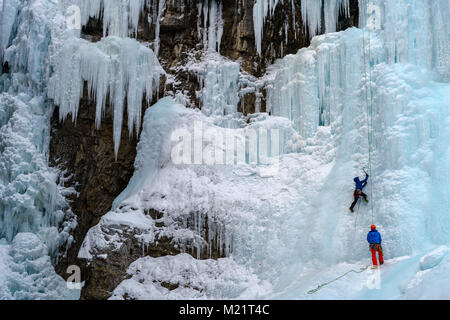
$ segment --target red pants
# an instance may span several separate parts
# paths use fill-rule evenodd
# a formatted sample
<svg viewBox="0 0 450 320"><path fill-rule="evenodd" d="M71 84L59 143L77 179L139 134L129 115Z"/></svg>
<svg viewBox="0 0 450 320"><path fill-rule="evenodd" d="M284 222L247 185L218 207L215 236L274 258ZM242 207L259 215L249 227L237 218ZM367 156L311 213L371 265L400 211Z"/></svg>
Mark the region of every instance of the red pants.
<svg viewBox="0 0 450 320"><path fill-rule="evenodd" d="M370 248L372 255L372 261L374 266L377 266L378 264L376 256L376 252L378 252L378 256L380 264L383 264L384 262L383 258L383 254L381 245L377 244L372 244L371 243Z"/></svg>

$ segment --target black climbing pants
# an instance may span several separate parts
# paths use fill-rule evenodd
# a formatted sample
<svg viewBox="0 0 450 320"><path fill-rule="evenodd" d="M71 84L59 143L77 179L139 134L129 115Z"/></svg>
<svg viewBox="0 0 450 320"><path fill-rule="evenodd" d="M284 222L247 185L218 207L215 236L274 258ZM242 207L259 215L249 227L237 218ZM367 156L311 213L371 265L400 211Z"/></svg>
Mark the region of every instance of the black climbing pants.
<svg viewBox="0 0 450 320"><path fill-rule="evenodd" d="M360 196L364 197L362 198L367 201L367 195L359 189L356 189L354 193L354 200L350 208L353 210L356 204Z"/></svg>

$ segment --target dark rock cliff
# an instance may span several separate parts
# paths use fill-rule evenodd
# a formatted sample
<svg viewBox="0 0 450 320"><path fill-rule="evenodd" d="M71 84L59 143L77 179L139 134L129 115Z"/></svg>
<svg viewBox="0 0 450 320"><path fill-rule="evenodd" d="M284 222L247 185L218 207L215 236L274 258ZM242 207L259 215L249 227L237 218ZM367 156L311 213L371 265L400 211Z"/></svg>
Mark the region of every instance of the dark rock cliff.
<svg viewBox="0 0 450 320"><path fill-rule="evenodd" d="M83 279L87 281L81 296L85 299L106 299L111 295L111 291L126 277L125 271L129 264L143 255L131 232L118 252L108 254L108 259L95 259L89 266L78 260L77 255L83 240L88 230L99 222L100 218L111 209L112 202L127 185L132 174L138 138L129 136L125 118L117 161L114 156L112 128L113 124L111 114L107 112L100 129L95 130L95 102L88 100L86 92L80 103L79 115L75 122L70 118L60 123L57 107L52 122L53 127L50 151L50 162L54 165L67 170L72 176L68 183L76 188L78 195L71 198L72 211L78 216L78 226L73 234L75 240L66 257L59 262L55 269L64 277L67 266L73 264L83 265ZM224 32L221 41L220 54L230 59L241 61L241 72L257 77L263 75L268 65L287 54L294 53L299 49L309 45L310 37L305 30L301 16L301 8L298 1L295 8L297 33L294 37L292 23L286 36L285 20L293 21L291 1L284 1L276 8L274 17L266 21L262 43L262 56L258 55L256 51L253 24L253 0L223 0L223 10ZM160 42L159 59L166 72L174 77L176 81L160 87L160 94L181 92L189 96L193 107L201 108L195 93L200 87L195 75L183 70L182 66L193 56L201 57L202 47L197 35L197 22L198 18L197 0L184 0L182 1L167 1L160 28ZM146 8L142 15L139 31L137 35L138 41L149 43L154 40L155 26L148 23L147 14L153 14L153 8ZM91 19L89 23L83 30L83 37L92 41L98 41L102 36L102 21ZM339 30L358 25L358 0L351 0L351 17L340 16L338 26ZM168 240L157 247L153 247L144 254L156 256L179 253ZM246 106L245 110L239 110L245 114L254 112L255 94L250 94L243 97L242 105ZM262 112L265 104L263 99ZM184 13L181 8L184 3ZM213 257L221 256L216 253Z"/></svg>

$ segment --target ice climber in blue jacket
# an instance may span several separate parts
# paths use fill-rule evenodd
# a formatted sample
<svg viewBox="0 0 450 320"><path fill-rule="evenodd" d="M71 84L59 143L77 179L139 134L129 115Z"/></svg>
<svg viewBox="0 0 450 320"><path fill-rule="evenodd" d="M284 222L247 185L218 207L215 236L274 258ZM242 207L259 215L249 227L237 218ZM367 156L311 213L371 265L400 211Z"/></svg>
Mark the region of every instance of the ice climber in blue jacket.
<svg viewBox="0 0 450 320"><path fill-rule="evenodd" d="M363 197L363 201L368 202L367 196L363 191L364 187L368 184L367 183L369 177L367 173L366 174L366 178L363 180L361 181L358 176L354 178L355 186L354 196L354 200L350 208L350 212L354 212L354 208L360 196L361 196Z"/></svg>

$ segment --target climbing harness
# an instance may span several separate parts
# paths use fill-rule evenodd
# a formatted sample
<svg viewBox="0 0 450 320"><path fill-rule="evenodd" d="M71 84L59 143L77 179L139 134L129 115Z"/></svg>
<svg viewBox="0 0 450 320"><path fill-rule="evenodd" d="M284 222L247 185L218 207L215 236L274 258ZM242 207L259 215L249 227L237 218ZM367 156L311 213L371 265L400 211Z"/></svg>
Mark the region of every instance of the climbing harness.
<svg viewBox="0 0 450 320"><path fill-rule="evenodd" d="M324 287L344 277L348 274L353 272L354 273L358 274L363 272L369 268L370 266L370 265L365 267L361 267L359 271L353 269L334 279L330 281L323 284L318 285L318 287L307 292L309 294L313 294L320 290Z"/></svg>

